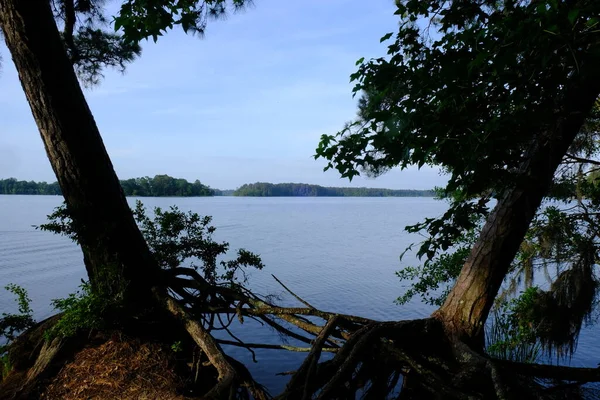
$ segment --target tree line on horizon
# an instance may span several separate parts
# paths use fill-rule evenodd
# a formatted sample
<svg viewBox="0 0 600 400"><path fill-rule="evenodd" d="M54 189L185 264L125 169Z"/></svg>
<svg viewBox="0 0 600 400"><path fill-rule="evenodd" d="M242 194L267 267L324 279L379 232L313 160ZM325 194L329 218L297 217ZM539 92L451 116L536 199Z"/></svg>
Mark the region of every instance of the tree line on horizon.
<svg viewBox="0 0 600 400"><path fill-rule="evenodd" d="M191 182L181 178L174 178L165 174L152 177L154 178L147 177L133 178L120 181L121 185L126 196L153 197L188 197L211 196L216 195L215 191L208 186L203 184L198 180ZM51 183L30 181L20 181L15 178L9 178L0 180L0 194L44 195L62 195L58 182Z"/></svg>
<svg viewBox="0 0 600 400"><path fill-rule="evenodd" d="M313 196L320 197L417 197L434 197L436 193L432 190L420 190L404 189L398 190L378 188L352 187L325 187L317 185L300 183L281 183L277 184L261 182L250 184L245 184L233 192L233 196L270 197L309 197Z"/></svg>
<svg viewBox="0 0 600 400"><path fill-rule="evenodd" d="M406 189L398 190L377 188L327 187L317 185L301 183L283 183L277 184L260 182L249 184L245 184L235 190L227 190L213 189L197 180L189 182L185 179L162 175L157 175L153 178L147 177L133 178L119 181L126 196L143 197L197 197L210 196L287 197L309 197L313 196L330 197L434 197L436 193L432 190L416 190ZM13 178L0 179L0 194L33 195L62 195L58 182L51 183L20 180Z"/></svg>

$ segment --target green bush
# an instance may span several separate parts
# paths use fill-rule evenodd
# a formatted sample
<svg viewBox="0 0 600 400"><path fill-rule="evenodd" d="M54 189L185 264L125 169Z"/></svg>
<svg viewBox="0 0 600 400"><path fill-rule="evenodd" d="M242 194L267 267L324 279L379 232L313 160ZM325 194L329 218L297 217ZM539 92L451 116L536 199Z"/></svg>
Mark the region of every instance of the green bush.
<svg viewBox="0 0 600 400"><path fill-rule="evenodd" d="M33 312L30 306L31 302L26 289L14 284L8 284L5 289L13 294L18 305L18 314L7 313L3 312L0 321L0 350L0 371L2 380L12 369L8 353L8 347L13 340L22 332L34 325L35 321L32 316Z"/></svg>
<svg viewBox="0 0 600 400"><path fill-rule="evenodd" d="M217 228L210 225L213 219L209 216L202 217L196 213L180 211L175 205L164 211L158 207L154 209L154 219L149 218L141 201L137 201L133 214L138 225L154 257L162 269L169 269L184 266L198 270L209 283L217 285L239 285L247 280L246 267L264 268L260 256L243 249L239 249L235 258L228 260L221 259L229 249L229 242L216 242L211 236ZM55 336L65 337L74 335L79 329L101 329L117 317L123 308L122 297L108 290L104 290L102 285L84 283L77 292L63 299L56 299L51 302L54 308L63 312L63 316L52 330L47 333L48 338ZM66 206L62 206L56 208L52 214L48 216L49 222L37 228L66 236L78 244L77 228L72 219ZM112 267L108 266L99 270L103 274L98 281L114 283L119 276ZM125 289L125 281L121 286Z"/></svg>
<svg viewBox="0 0 600 400"><path fill-rule="evenodd" d="M100 329L105 327L105 317L107 310L117 307L116 301L99 295L91 290L91 285L87 282L80 284L80 290L75 293L68 294L68 297L61 299L53 299L51 303L54 308L64 314L50 330L45 332L45 336L47 340L56 337L69 337L75 335L78 331L83 330Z"/></svg>

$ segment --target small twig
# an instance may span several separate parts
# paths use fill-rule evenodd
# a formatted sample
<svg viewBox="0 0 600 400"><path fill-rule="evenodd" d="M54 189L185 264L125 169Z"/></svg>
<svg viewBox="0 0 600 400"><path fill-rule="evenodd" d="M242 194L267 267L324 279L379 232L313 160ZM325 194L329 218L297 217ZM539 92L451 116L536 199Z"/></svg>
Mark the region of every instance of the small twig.
<svg viewBox="0 0 600 400"><path fill-rule="evenodd" d="M299 301L305 305L309 308L313 309L317 309L292 291L284 284L273 274L270 275L282 286L282 287Z"/></svg>
<svg viewBox="0 0 600 400"><path fill-rule="evenodd" d="M291 337L304 343L311 344L311 339L305 337L288 329L264 315L257 316L262 320L268 325L277 331L287 336Z"/></svg>
<svg viewBox="0 0 600 400"><path fill-rule="evenodd" d="M279 376L286 376L295 374L298 371L284 371L282 372L277 373L274 375Z"/></svg>
<svg viewBox="0 0 600 400"><path fill-rule="evenodd" d="M240 347L244 347L245 348L251 353L253 362L256 363L257 363L256 356L255 352L253 351L251 347L247 345L240 339L230 331L228 327L225 327L226 332L234 339L238 342L237 343L243 345Z"/></svg>
<svg viewBox="0 0 600 400"><path fill-rule="evenodd" d="M596 165L600 165L600 161L579 157L572 154L566 154L565 157L577 162L582 163Z"/></svg>

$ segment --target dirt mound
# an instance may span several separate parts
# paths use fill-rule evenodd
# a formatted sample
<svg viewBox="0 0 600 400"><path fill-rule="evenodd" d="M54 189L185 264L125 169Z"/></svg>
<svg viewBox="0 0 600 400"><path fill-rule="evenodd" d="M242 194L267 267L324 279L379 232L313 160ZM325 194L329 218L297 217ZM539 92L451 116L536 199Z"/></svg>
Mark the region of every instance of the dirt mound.
<svg viewBox="0 0 600 400"><path fill-rule="evenodd" d="M86 348L78 352L72 361L66 364L54 378L49 382L41 396L42 399L52 400L57 399L157 399L187 399L179 392L184 383L177 375L174 369L174 360L173 353L157 343L146 342L121 336L114 336L100 345Z"/></svg>

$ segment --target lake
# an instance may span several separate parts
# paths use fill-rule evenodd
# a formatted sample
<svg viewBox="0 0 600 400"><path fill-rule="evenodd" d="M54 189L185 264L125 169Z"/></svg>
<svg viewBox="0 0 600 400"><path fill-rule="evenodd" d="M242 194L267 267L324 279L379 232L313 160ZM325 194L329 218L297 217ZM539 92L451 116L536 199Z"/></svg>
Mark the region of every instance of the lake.
<svg viewBox="0 0 600 400"><path fill-rule="evenodd" d="M380 320L395 320L426 317L433 311L432 307L415 300L404 306L395 305L394 301L407 285L396 278L394 272L415 261L414 257L406 257L401 264L398 257L409 244L419 241L420 236L407 234L403 228L427 217L437 217L445 211L446 203L429 198L336 198L314 197L297 198L202 197L198 198L140 198L149 209L158 206L166 208L172 205L204 215L212 215L216 240L229 241L231 250L243 248L260 254L266 267L263 271L252 271L249 286L258 293L280 295L282 305L296 305L270 275L275 275L292 290L320 309L359 315ZM13 282L29 290L36 319L42 319L52 314L50 300L76 291L82 279L86 278L80 249L68 239L46 232L36 231L32 226L45 222L48 214L63 201L60 196L34 196L0 195L0 287ZM253 363L247 350L225 347L228 352L247 364L256 379L276 394L281 391L287 378L275 375L279 372L294 370L303 359L303 355L274 350L256 351L258 363ZM575 366L596 367L599 361L600 329L586 326L582 332L577 351L569 364ZM271 329L248 320L241 327L236 325L235 330L243 339L254 342L280 343L278 337ZM0 312L16 312L16 304L6 291L0 290ZM136 198L128 198L133 207Z"/></svg>

